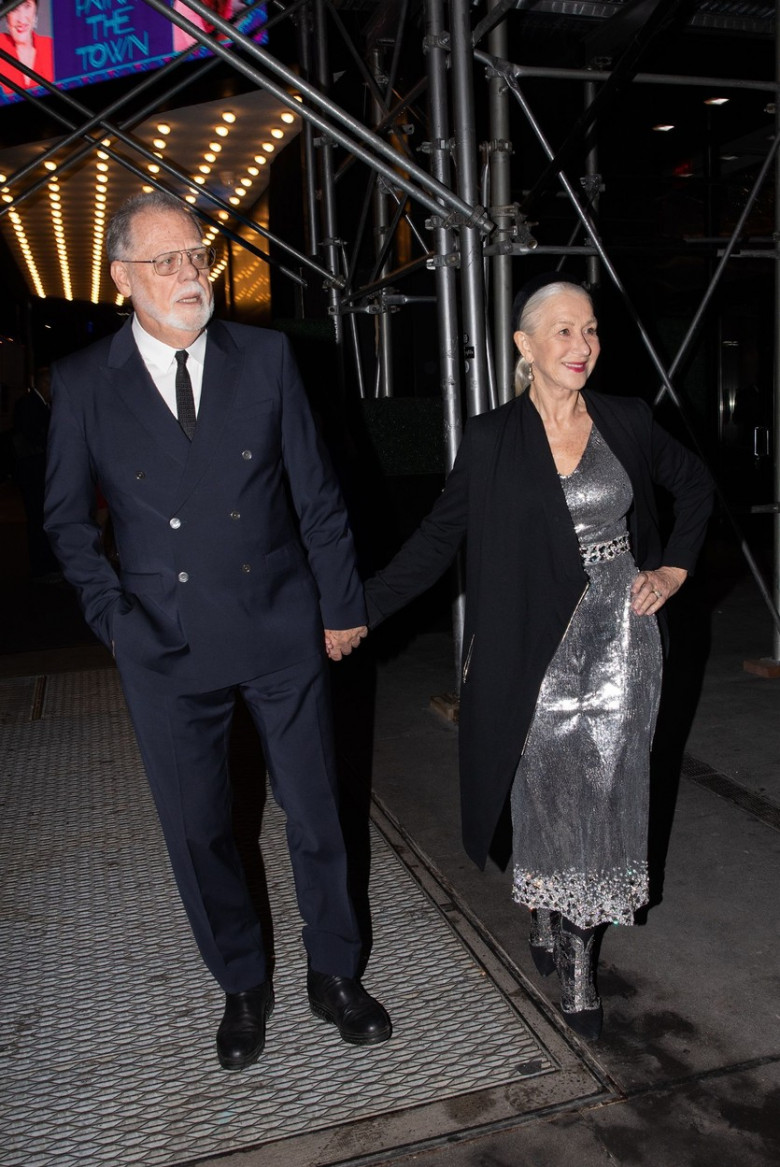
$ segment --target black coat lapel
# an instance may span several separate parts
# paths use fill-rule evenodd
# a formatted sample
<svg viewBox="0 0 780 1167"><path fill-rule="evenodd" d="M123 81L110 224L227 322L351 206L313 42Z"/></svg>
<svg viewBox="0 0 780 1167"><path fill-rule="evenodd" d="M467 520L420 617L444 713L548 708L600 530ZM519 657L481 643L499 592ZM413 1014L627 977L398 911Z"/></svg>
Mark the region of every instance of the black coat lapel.
<svg viewBox="0 0 780 1167"><path fill-rule="evenodd" d="M520 401L517 416L519 431L519 463L523 468L523 489L530 491L544 516L544 529L538 533L550 546L553 553L559 560L560 570L568 575L582 575L578 541L565 495L544 428L544 423L530 397L526 393Z"/></svg>

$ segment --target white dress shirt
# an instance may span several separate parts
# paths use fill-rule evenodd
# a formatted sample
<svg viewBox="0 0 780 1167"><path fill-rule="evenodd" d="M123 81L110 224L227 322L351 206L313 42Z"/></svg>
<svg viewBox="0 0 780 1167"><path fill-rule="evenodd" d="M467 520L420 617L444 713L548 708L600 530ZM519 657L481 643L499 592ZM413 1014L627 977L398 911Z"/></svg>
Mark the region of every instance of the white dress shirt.
<svg viewBox="0 0 780 1167"><path fill-rule="evenodd" d="M133 335L142 358L158 391L173 415L177 418L175 379L177 367L175 353L179 351L151 336L140 324L135 314L132 320ZM188 354L187 367L191 380L196 417L200 404L207 337L205 329L187 349Z"/></svg>

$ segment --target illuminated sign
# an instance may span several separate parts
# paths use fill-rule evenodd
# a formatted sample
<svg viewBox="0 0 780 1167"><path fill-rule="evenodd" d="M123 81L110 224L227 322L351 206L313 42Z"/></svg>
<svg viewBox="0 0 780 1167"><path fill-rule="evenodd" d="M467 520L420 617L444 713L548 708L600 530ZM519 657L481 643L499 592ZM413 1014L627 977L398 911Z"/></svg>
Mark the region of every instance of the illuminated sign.
<svg viewBox="0 0 780 1167"><path fill-rule="evenodd" d="M208 50L161 14L151 9L141 0L55 0L22 0L6 16L0 30L0 105L23 100L6 81L12 81L30 93L43 94L47 91L27 77L19 66L20 61L64 89L130 75L160 66L185 49L192 48L188 60L208 55ZM255 5L246 13L247 0L204 0L223 19L233 20L239 30L259 41L264 41L265 5ZM172 0L171 7L205 32L212 32L214 26L187 6L186 0Z"/></svg>

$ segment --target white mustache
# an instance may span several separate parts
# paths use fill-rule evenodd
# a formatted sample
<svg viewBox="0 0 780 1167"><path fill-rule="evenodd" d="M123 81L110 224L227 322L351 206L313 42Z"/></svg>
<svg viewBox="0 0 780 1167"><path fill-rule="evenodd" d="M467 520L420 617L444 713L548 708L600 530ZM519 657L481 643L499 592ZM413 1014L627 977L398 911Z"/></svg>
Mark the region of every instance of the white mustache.
<svg viewBox="0 0 780 1167"><path fill-rule="evenodd" d="M203 299L204 293L202 286L196 281L191 281L179 287L176 300L192 296L196 296Z"/></svg>

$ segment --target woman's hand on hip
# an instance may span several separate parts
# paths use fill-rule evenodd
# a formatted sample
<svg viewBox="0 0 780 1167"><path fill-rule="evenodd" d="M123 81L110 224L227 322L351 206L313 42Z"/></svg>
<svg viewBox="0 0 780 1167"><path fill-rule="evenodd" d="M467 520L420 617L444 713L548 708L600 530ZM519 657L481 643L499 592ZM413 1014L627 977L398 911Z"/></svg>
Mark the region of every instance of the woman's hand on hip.
<svg viewBox="0 0 780 1167"><path fill-rule="evenodd" d="M646 615L655 614L671 596L675 594L686 580L688 572L681 568L663 566L654 570L639 572L632 586L631 593L631 608L638 615Z"/></svg>

